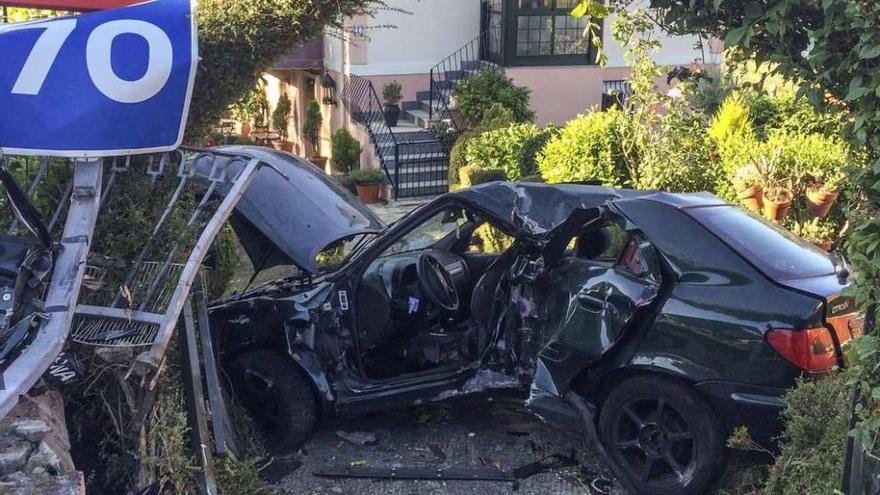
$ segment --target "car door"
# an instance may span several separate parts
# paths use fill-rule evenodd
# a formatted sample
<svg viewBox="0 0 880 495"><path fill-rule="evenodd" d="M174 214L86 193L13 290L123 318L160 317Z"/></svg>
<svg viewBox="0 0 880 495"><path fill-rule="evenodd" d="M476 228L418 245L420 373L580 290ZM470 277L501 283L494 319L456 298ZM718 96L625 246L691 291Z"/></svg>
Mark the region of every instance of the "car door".
<svg viewBox="0 0 880 495"><path fill-rule="evenodd" d="M542 282L545 293L542 314L542 344L536 379L540 388L557 388L540 375L547 371L556 383L566 383L584 368L595 363L621 340L640 312L652 304L659 295L661 279L660 265L655 248L637 232L627 233L617 257L612 260L586 260L571 256L549 271L548 276Z"/></svg>

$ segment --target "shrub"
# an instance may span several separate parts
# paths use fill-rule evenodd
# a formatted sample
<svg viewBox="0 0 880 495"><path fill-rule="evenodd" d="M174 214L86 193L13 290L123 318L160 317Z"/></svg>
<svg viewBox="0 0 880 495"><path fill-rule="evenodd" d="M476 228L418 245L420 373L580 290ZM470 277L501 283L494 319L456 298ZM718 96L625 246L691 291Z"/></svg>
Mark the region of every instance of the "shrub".
<svg viewBox="0 0 880 495"><path fill-rule="evenodd" d="M471 140L478 136L482 133L487 131L504 127L511 125L515 121L513 112L497 103L495 103L488 109L484 115L484 120L474 127L461 133L450 151L448 172L450 184L460 184L459 170L468 164L466 156L468 146Z"/></svg>
<svg viewBox="0 0 880 495"><path fill-rule="evenodd" d="M535 175L524 176L518 181L523 182L540 183L544 183L545 181L541 175L539 174L533 174Z"/></svg>
<svg viewBox="0 0 880 495"><path fill-rule="evenodd" d="M540 179L537 157L549 140L558 134L559 130L557 126L551 124L541 129L538 133L531 137L522 145L518 158L518 166L520 171L523 176L527 176L533 179L536 178Z"/></svg>
<svg viewBox="0 0 880 495"><path fill-rule="evenodd" d="M732 136L736 136L746 134L752 132L752 124L749 110L741 95L735 93L726 99L712 121L707 134L718 143L723 143Z"/></svg>
<svg viewBox="0 0 880 495"><path fill-rule="evenodd" d="M357 185L375 185L382 184L385 180L385 176L383 171L378 169L361 169L352 171L349 175L349 179Z"/></svg>
<svg viewBox="0 0 880 495"><path fill-rule="evenodd" d="M646 134L647 141L639 153L640 158L638 182L636 186L641 189L653 189L676 192L714 191L719 172L717 165L712 159L714 152L713 144L706 134L705 127L700 115L690 111L682 104L673 104L660 119L657 128Z"/></svg>
<svg viewBox="0 0 880 495"><path fill-rule="evenodd" d="M769 495L798 495L806 493L835 493L839 488L843 470L843 450L848 430L848 407L850 403L851 389L847 384L849 373L838 372L813 380L800 379L797 386L786 393L783 414L785 425L780 444L780 453L770 471L770 475L765 492Z"/></svg>
<svg viewBox="0 0 880 495"><path fill-rule="evenodd" d="M286 93L282 93L272 114L272 123L274 128L281 133L282 138L286 138L289 118L291 113L291 102Z"/></svg>
<svg viewBox="0 0 880 495"><path fill-rule="evenodd" d="M563 182L598 181L607 186L622 187L630 184L630 179L622 155L620 136L621 121L624 117L622 112L615 110L604 112L594 111L585 115L580 115L560 129L559 134L551 138L538 156L538 164L542 177L548 182L554 183Z"/></svg>
<svg viewBox="0 0 880 495"><path fill-rule="evenodd" d="M448 171L450 184L459 184L461 181L460 175L460 170L468 165L466 155L469 142L480 134L476 131L464 131L458 138L450 150Z"/></svg>
<svg viewBox="0 0 880 495"><path fill-rule="evenodd" d="M477 165L467 165L460 170L461 185L464 187L471 187L479 184L496 181L502 181L506 180L506 175L504 169L492 168L485 169Z"/></svg>
<svg viewBox="0 0 880 495"><path fill-rule="evenodd" d="M466 163L477 165L485 169L504 169L507 180L518 180L526 171L521 170L519 166L519 155L525 143L531 138L538 134L538 128L532 124L512 124L504 128L487 131L477 136L469 143L465 152Z"/></svg>
<svg viewBox="0 0 880 495"><path fill-rule="evenodd" d="M518 122L525 122L532 121L535 113L529 109L530 92L528 88L515 86L512 81L503 72L487 69L474 76L466 79L456 87L454 94L457 110L466 118L472 122L478 123L484 120L485 113L495 104L499 104L513 113L514 119Z"/></svg>
<svg viewBox="0 0 880 495"><path fill-rule="evenodd" d="M332 135L332 158L337 167L339 172L347 173L355 169L359 168L362 149L360 143L355 139L351 135L347 129L341 128Z"/></svg>
<svg viewBox="0 0 880 495"><path fill-rule="evenodd" d="M302 125L302 133L312 144L316 155L318 152L318 138L323 119L321 112L320 106L316 100L312 100L309 104L304 121Z"/></svg>

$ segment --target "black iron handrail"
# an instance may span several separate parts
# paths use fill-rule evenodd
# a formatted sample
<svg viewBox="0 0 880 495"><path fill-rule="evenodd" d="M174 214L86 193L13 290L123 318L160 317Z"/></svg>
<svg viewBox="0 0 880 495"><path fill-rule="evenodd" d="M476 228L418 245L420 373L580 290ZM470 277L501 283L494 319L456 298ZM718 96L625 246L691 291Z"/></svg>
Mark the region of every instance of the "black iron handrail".
<svg viewBox="0 0 880 495"><path fill-rule="evenodd" d="M398 144L393 131L388 125L384 115L384 107L371 81L361 76L347 74L341 98L353 120L365 127L370 137L382 168L395 192L395 197L399 187L397 169L392 177L387 165L390 158L383 146L391 144L397 155Z"/></svg>
<svg viewBox="0 0 880 495"><path fill-rule="evenodd" d="M458 132L459 128L449 107L456 82L467 78L465 74L472 70L479 72L486 68L496 69L498 65L492 60L491 45L491 40L496 39L500 51L501 29L501 23L492 26L464 45L455 52L430 69L429 120L433 123L435 131L444 132L436 126L441 122L446 122L454 132ZM467 67L466 63L474 63L476 67ZM434 113L438 114L436 120Z"/></svg>
<svg viewBox="0 0 880 495"><path fill-rule="evenodd" d="M387 123L384 113L384 107L372 82L363 76L351 75L346 77L341 99L355 122L366 128L372 142L383 171L392 187L395 201L401 194L412 195L432 194L446 187L447 177L445 170L438 166L438 162L444 160L442 145L437 139L408 139L396 134ZM402 181L403 174L412 179L406 182Z"/></svg>

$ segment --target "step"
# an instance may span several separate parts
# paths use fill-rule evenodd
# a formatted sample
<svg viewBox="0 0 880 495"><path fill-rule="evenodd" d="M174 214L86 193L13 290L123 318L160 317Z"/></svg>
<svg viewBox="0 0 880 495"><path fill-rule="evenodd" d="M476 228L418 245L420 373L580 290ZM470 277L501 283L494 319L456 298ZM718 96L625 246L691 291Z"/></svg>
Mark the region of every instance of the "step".
<svg viewBox="0 0 880 495"><path fill-rule="evenodd" d="M399 155L400 161L401 164L410 163L419 163L439 161L448 162L448 155L444 152L434 152L432 153L427 153L407 154L403 153ZM393 154L388 156L385 162L392 163L396 161Z"/></svg>
<svg viewBox="0 0 880 495"><path fill-rule="evenodd" d="M425 129L430 129L438 121L436 113L433 120L426 110L418 109L414 109L412 110L408 110L404 112L409 120L412 120L417 125Z"/></svg>
<svg viewBox="0 0 880 495"><path fill-rule="evenodd" d="M394 141L387 139L378 140L377 144L381 149L382 152L394 152L396 142L397 147L401 153L407 154L411 154L427 152L434 153L444 153L448 151L447 145L443 142L436 138L432 130L423 130L424 134L406 133L412 135L398 134L394 134Z"/></svg>

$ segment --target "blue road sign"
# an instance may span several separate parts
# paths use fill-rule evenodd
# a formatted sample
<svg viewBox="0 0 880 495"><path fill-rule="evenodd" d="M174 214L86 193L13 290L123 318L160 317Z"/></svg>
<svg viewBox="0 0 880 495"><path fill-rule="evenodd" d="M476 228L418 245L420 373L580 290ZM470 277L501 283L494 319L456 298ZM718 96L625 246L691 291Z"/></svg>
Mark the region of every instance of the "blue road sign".
<svg viewBox="0 0 880 495"><path fill-rule="evenodd" d="M130 7L35 22L0 25L0 149L2 153L78 157L96 157L173 150L181 144L198 60L195 14L191 0L156 0Z"/></svg>

